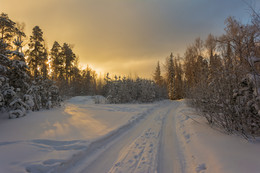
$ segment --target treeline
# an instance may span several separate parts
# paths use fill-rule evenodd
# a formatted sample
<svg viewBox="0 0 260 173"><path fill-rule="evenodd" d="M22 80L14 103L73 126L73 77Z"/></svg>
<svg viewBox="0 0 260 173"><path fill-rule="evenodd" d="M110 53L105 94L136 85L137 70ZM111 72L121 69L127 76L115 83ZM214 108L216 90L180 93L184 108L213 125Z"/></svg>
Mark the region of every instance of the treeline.
<svg viewBox="0 0 260 173"><path fill-rule="evenodd" d="M95 71L88 67L82 70L79 67L79 59L73 51L73 46L67 43L60 44L56 40L49 51L46 47L43 37L43 33L39 26L35 26L33 29L32 36L30 36L29 48L26 52L27 57L26 61L29 66L30 74L36 79L39 75L44 79L52 79L59 88L61 95L71 96L80 95L92 95L96 93L97 85L97 75Z"/></svg>
<svg viewBox="0 0 260 173"><path fill-rule="evenodd" d="M28 110L39 110L43 108L49 109L51 107L59 105L63 97L69 97L77 95L90 95L101 94L103 87L105 81L100 78L98 79L95 71L88 67L82 70L79 67L79 58L73 51L73 46L67 43L59 44L56 40L50 49L48 49L44 38L43 32L39 26L34 27L28 39L24 32L25 24L17 23L13 22L4 12L0 16L0 112L9 112L9 118L17 118L25 115Z"/></svg>
<svg viewBox="0 0 260 173"><path fill-rule="evenodd" d="M128 78L119 76L119 77L115 76L113 79L109 77L108 73L105 79L105 83L102 89L102 95L104 95L110 103L135 103L133 102L144 103L151 102L167 98L166 89L161 86L156 84L154 81L140 78L135 79L135 80L129 77Z"/></svg>
<svg viewBox="0 0 260 173"><path fill-rule="evenodd" d="M260 134L260 92L259 88L260 84L260 77L259 73L260 67L260 15L254 11L250 23L244 24L231 17L227 18L225 22L225 33L221 36L217 37L210 34L204 41L199 38L192 44L188 46L182 59L177 63L178 58L173 58L172 53L166 62L166 74L164 80L168 89L168 95L170 99L176 99L184 97L189 98L194 106L200 110L211 125L216 125L224 129L230 133L239 133L247 137ZM159 84L162 78L156 75L154 79Z"/></svg>
<svg viewBox="0 0 260 173"><path fill-rule="evenodd" d="M48 50L42 29L38 26L34 27L30 36L28 38L24 32L25 24L17 23L13 22L4 12L0 16L0 112L9 112L9 118L17 118L25 115L28 110L39 110L43 108L49 109L54 106L60 105L63 96L68 97L79 95L95 95L97 94L106 96L111 103L144 102L149 102L163 98L162 88L158 86L153 81L139 78L135 80L130 78L122 77L116 77L113 79L108 76L98 78L96 72L89 67L82 69L79 68L79 57L73 52L73 46L67 43L59 44L56 40Z"/></svg>

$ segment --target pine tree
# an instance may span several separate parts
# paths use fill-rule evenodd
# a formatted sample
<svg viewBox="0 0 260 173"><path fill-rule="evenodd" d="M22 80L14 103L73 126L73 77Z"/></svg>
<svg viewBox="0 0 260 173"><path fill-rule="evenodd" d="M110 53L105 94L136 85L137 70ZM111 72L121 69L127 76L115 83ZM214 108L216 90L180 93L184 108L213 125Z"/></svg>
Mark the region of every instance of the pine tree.
<svg viewBox="0 0 260 173"><path fill-rule="evenodd" d="M25 23L21 23L17 22L15 26L16 26L15 31L16 34L15 35L17 36L17 40L21 42L21 44L17 47L17 51L19 52L23 52L23 48L26 43L24 43L24 38L25 40L26 36L24 32L25 28ZM25 61L25 59L22 60Z"/></svg>
<svg viewBox="0 0 260 173"><path fill-rule="evenodd" d="M41 69L41 74L43 77L43 79L47 79L48 77L48 55L47 48L44 47L44 51L42 59L41 66L40 65Z"/></svg>
<svg viewBox="0 0 260 173"><path fill-rule="evenodd" d="M93 93L93 89L94 91L93 87L93 83L92 82L93 78L91 74L91 70L92 71L89 67L87 67L85 77L84 75L85 79L85 86L86 94L88 95L92 95Z"/></svg>
<svg viewBox="0 0 260 173"><path fill-rule="evenodd" d="M63 78L64 68L64 58L62 56L62 48L58 42L56 40L53 44L50 54L51 62L52 71L53 69L52 75L55 81L56 80L61 79Z"/></svg>
<svg viewBox="0 0 260 173"><path fill-rule="evenodd" d="M175 58L174 60L175 72L175 95L176 99L180 99L184 97L183 78L182 80L183 76L183 72L181 62L180 64L179 59Z"/></svg>
<svg viewBox="0 0 260 173"><path fill-rule="evenodd" d="M156 67L153 77L153 78L155 82L158 86L162 86L163 84L163 77L161 76L161 72L159 60Z"/></svg>
<svg viewBox="0 0 260 173"><path fill-rule="evenodd" d="M72 75L71 87L72 89L71 94L74 95L85 95L84 90L85 89L83 83L83 78L80 70L77 66L73 66L72 69L71 73Z"/></svg>
<svg viewBox="0 0 260 173"><path fill-rule="evenodd" d="M27 51L28 57L28 59L29 65L32 71L33 75L35 79L38 77L39 73L39 69L38 69L43 62L44 64L44 56L45 52L44 45L43 33L39 26L35 26L33 29L32 35L30 37L29 50Z"/></svg>
<svg viewBox="0 0 260 173"><path fill-rule="evenodd" d="M46 49L42 49L42 33L38 26L33 29L33 37L31 35L28 53L29 57L29 64L37 70L33 69L35 80L32 82L29 72L29 68L26 63L22 49L23 40L26 36L23 31L24 25L15 24L11 19L9 19L7 14L2 13L0 17L0 36L2 36L0 39L0 110L4 110L9 113L9 118L17 118L26 115L26 111L31 109L34 110L39 109L42 107L49 108L53 105L57 105L60 101L58 89L53 83L52 81L46 79L48 74L46 61L47 59ZM40 71L44 78L44 80L38 75Z"/></svg>
<svg viewBox="0 0 260 173"><path fill-rule="evenodd" d="M13 59L10 64L7 71L8 83L7 82L4 88L7 89L3 91L7 105L7 109L9 112L9 118L17 118L26 114L26 109L29 109L27 104L23 102L23 98L29 87L30 83L30 78L28 74L28 67L24 61ZM14 56L19 56L23 57L23 53L22 55L21 52L12 51Z"/></svg>
<svg viewBox="0 0 260 173"><path fill-rule="evenodd" d="M12 39L14 34L13 34L15 30L15 22L14 22L10 19L9 18L7 14L3 13L1 13L0 18L0 28L1 38L4 43L10 43L11 39ZM9 44L8 46L10 46Z"/></svg>
<svg viewBox="0 0 260 173"><path fill-rule="evenodd" d="M22 42L19 36L20 35L26 36L23 32L19 30L15 27L15 23L10 19L9 19L7 14L2 13L0 17L1 38L0 41L0 109L4 109L9 112L9 118L16 118L22 116L24 116L26 112L27 106L22 100L24 94L28 88L28 83L29 77L27 74L27 64L23 61L24 57L23 53L19 51ZM16 50L12 50L11 44L12 42L16 46ZM16 34L18 34L18 39L13 39Z"/></svg>
<svg viewBox="0 0 260 173"><path fill-rule="evenodd" d="M71 77L71 72L73 65L73 63L76 58L76 56L72 50L71 46L70 46L66 43L64 43L62 49L62 53L65 63L65 79L68 84L69 84Z"/></svg>
<svg viewBox="0 0 260 173"><path fill-rule="evenodd" d="M175 94L174 96L175 90L175 72L174 67L173 54L171 53L169 58L167 59L166 66L167 69L166 74L166 79L168 91L168 96L171 100L175 99Z"/></svg>

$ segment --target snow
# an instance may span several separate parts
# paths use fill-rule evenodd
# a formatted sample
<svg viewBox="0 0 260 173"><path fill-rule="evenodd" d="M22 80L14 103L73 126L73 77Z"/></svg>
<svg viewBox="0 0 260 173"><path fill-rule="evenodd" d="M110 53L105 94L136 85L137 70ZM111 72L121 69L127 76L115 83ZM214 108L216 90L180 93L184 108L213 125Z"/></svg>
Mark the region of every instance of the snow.
<svg viewBox="0 0 260 173"><path fill-rule="evenodd" d="M63 161L69 158L74 154L87 148L90 143L129 122L139 116L144 112L151 108L155 104L131 105L110 105L94 104L93 97L74 97L66 102L62 107L46 111L32 112L23 118L10 120L7 115L0 116L0 172L24 172L28 171L35 172L45 172L60 164Z"/></svg>
<svg viewBox="0 0 260 173"><path fill-rule="evenodd" d="M176 128L179 139L183 149L186 160L187 165L186 166L188 172L202 172L217 173L221 172L228 173L243 173L247 172L254 173L259 173L260 167L260 161L259 157L260 149L260 138L257 138L253 141L248 141L240 136L232 135L228 135L221 130L222 129L212 128L207 124L206 120L197 115L196 111L184 105L180 109L181 116L177 116L177 120L178 122Z"/></svg>
<svg viewBox="0 0 260 173"><path fill-rule="evenodd" d="M260 161L259 157L260 149L260 140L247 141L238 136L225 134L221 130L209 127L203 117L197 115L196 111L188 106L184 100L178 101L171 101L167 100L159 102L147 104L95 104L98 97L100 103L104 103L107 101L101 96L80 96L71 98L62 107L46 111L32 112L22 118L9 120L7 115L1 116L0 123L0 172L18 173L23 172L31 172L35 173L50 172L111 172L189 172L204 173L224 172L226 173L259 172L260 168Z"/></svg>

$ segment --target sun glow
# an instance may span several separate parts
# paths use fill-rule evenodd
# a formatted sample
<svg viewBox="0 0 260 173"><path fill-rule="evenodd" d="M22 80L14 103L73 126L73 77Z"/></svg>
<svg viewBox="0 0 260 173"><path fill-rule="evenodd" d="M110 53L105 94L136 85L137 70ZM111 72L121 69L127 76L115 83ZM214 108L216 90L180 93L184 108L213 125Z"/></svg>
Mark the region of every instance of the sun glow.
<svg viewBox="0 0 260 173"><path fill-rule="evenodd" d="M95 68L91 65L86 64L82 64L82 66L81 64L79 68L82 70L86 70L85 69L89 68L94 71L96 72L97 76L101 75L101 77L104 73L104 70L101 68Z"/></svg>
<svg viewBox="0 0 260 173"><path fill-rule="evenodd" d="M45 63L47 64L49 69L48 74L50 77L52 75L53 71L51 64L52 64L51 59L51 57L48 57L48 61Z"/></svg>

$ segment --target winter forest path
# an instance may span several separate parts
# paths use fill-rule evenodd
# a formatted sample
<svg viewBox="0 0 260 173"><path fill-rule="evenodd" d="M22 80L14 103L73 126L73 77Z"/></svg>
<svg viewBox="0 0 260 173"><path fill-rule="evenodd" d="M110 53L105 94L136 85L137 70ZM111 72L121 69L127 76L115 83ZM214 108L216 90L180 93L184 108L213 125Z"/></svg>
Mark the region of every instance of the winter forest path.
<svg viewBox="0 0 260 173"><path fill-rule="evenodd" d="M176 133L175 118L178 108L183 102L171 101L161 105L150 112L142 119L126 130L116 136L112 136L112 139L97 145L90 151L81 155L77 161L68 161L65 170L65 172L76 172L87 173L100 172L98 173L107 172L115 173L124 172L163 172L184 172L184 160L181 149L178 144L178 139ZM59 172L64 172L62 168Z"/></svg>

